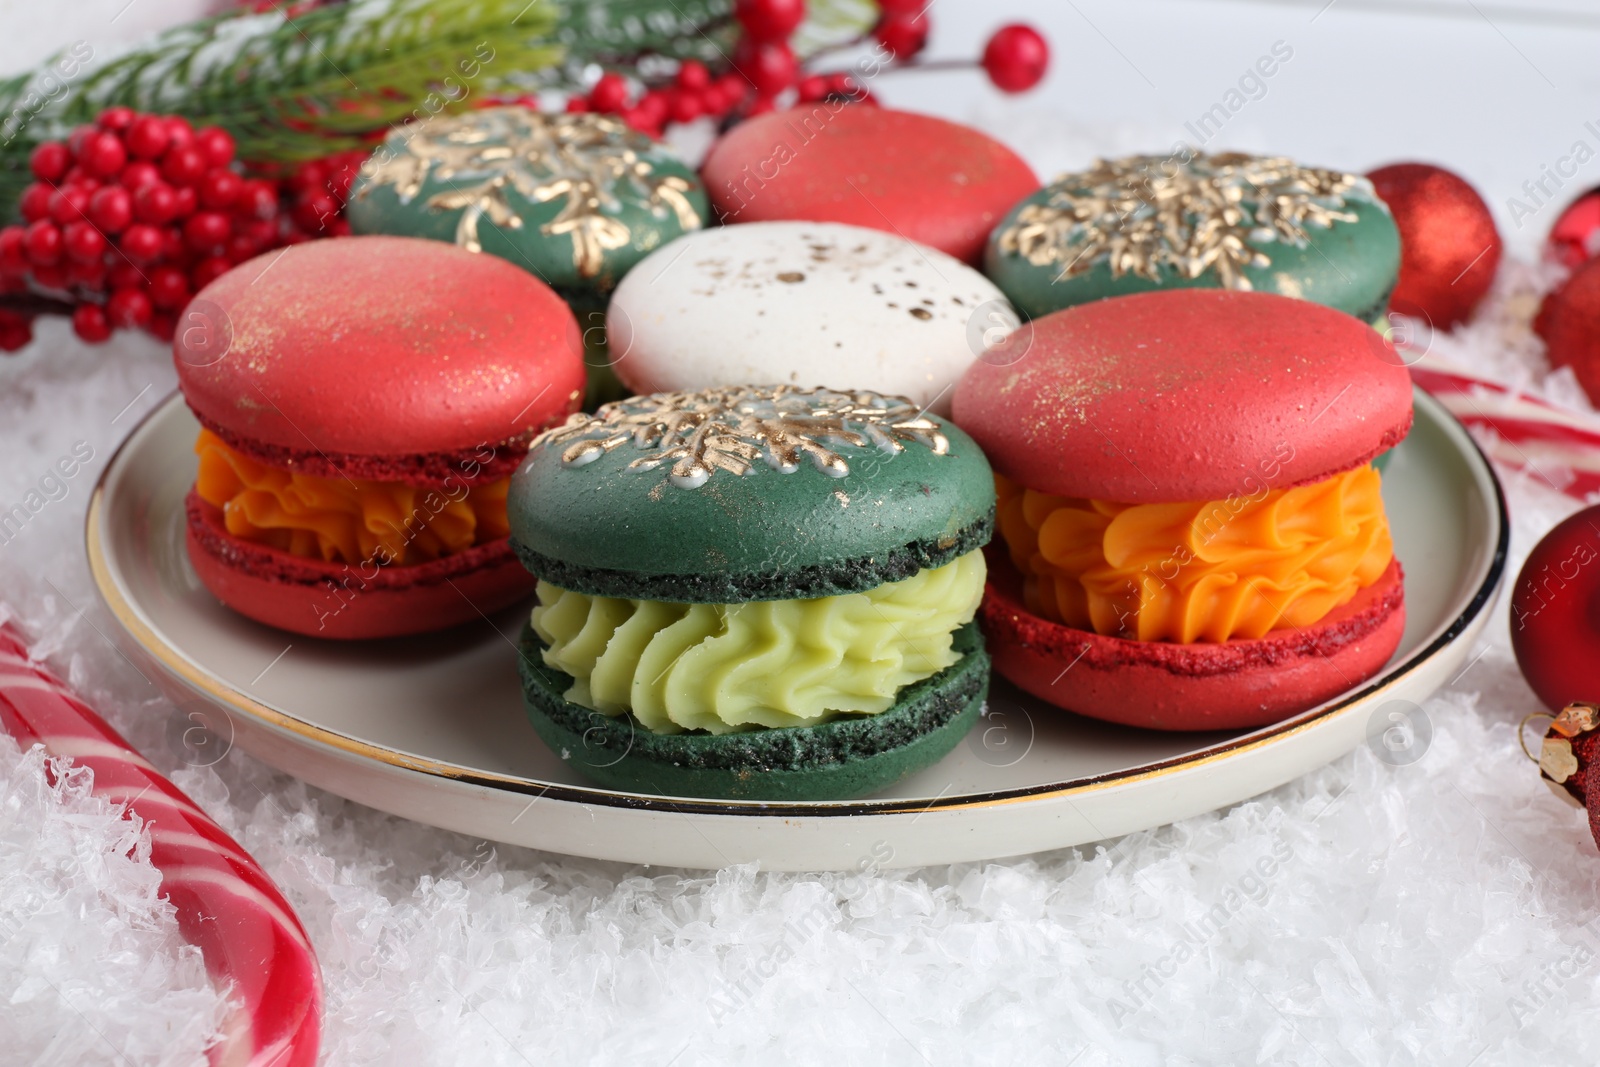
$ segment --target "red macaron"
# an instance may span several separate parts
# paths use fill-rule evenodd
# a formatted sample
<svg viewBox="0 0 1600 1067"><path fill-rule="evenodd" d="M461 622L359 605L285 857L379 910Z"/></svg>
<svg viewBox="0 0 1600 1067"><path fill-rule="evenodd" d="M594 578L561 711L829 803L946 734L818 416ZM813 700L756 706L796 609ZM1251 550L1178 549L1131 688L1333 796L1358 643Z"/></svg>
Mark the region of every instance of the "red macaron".
<svg viewBox="0 0 1600 1067"><path fill-rule="evenodd" d="M437 630L507 606L531 590L504 531L503 489L535 433L577 409L585 383L581 341L570 309L546 284L506 262L440 242L377 236L323 240L274 251L239 265L204 288L186 309L173 343L180 388L201 425L201 473L187 503L189 556L202 582L225 604L248 617L293 632L328 638L380 637Z"/></svg>
<svg viewBox="0 0 1600 1067"><path fill-rule="evenodd" d="M712 146L701 168L713 207L724 223L782 220L829 221L888 231L974 264L980 262L989 232L1016 203L1039 188L1039 180L1025 161L1006 146L975 129L929 116L831 100L758 116L736 126Z"/></svg>
<svg viewBox="0 0 1600 1067"><path fill-rule="evenodd" d="M983 447L1002 482L1001 520L982 617L997 670L1022 688L1070 711L1127 724L1179 731L1262 726L1325 702L1377 673L1394 653L1404 629L1403 584L1370 462L1403 439L1412 420L1410 376L1388 342L1364 323L1327 307L1270 294L1211 290L1170 290L1102 300L1035 319L970 368L953 396L954 419Z"/></svg>

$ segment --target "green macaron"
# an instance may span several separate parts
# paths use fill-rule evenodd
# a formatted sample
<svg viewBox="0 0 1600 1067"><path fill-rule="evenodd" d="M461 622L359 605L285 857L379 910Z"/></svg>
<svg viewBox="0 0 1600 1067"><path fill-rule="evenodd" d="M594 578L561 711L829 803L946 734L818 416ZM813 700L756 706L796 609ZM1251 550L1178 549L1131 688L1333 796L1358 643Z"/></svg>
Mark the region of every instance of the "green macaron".
<svg viewBox="0 0 1600 1067"><path fill-rule="evenodd" d="M704 225L709 209L704 187L696 172L668 149L613 116L583 113L541 113L518 105L475 110L396 128L370 158L352 187L347 213L352 233L408 236L446 241L506 259L543 279L565 298L578 317L590 370L591 400L626 395L617 382L604 343L604 312L611 292L627 271L656 248Z"/></svg>
<svg viewBox="0 0 1600 1067"><path fill-rule="evenodd" d="M1400 267L1400 239L1394 220L1364 176L1299 165L1287 159L1236 154L1180 154L1097 161L1088 171L1067 174L1015 206L992 232L986 250L985 271L1020 311L1032 317L1106 297L1165 288L1229 288L1273 292L1328 305L1369 322L1382 324Z"/></svg>
<svg viewBox="0 0 1600 1067"><path fill-rule="evenodd" d="M513 548L539 580L539 600L523 642L522 673L527 710L543 739L580 771L608 787L642 793L771 801L838 799L875 792L943 757L977 719L987 690L988 658L972 622L985 582L982 548L993 532L993 475L980 450L961 430L902 399L868 392L774 386L657 394L609 403L539 437L513 479L507 503Z"/></svg>

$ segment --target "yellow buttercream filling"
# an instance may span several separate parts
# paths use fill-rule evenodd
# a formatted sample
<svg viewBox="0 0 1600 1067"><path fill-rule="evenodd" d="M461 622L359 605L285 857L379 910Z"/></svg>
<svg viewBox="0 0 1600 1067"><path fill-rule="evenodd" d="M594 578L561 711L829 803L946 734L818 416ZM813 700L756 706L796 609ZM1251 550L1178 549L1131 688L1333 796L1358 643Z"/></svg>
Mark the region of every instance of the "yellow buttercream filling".
<svg viewBox="0 0 1600 1067"><path fill-rule="evenodd" d="M1024 580L1024 605L1037 615L1074 627L1146 641L1206 642L1258 638L1277 628L1311 626L1381 577L1394 555L1376 470L1366 465L1316 483L1216 501L1133 505L1053 496L1027 489L997 475L999 532Z"/></svg>
<svg viewBox="0 0 1600 1067"><path fill-rule="evenodd" d="M973 619L983 592L986 568L981 551L973 551L949 563L864 592L818 598L725 604L687 604L589 596L540 582L531 623L545 645L544 662L574 678L565 699L611 716L631 712L643 727L660 734L702 729L718 735L746 728L814 725L845 714L879 714L893 706L901 689L953 665L961 656L952 650L952 633Z"/></svg>
<svg viewBox="0 0 1600 1067"><path fill-rule="evenodd" d="M333 562L411 565L432 561L508 535L506 500L509 478L470 487L460 480L436 488L358 479L331 479L290 472L261 463L232 449L216 435L203 428L195 445L200 462L195 487L200 498L222 510L227 531L234 537L273 547L296 556Z"/></svg>

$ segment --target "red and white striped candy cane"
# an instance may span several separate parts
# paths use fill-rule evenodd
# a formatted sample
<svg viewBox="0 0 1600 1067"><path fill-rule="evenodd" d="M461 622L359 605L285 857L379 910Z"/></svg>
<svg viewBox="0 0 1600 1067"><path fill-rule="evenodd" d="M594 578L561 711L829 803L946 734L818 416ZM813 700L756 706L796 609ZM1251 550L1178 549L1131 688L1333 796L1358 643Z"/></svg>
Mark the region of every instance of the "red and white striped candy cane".
<svg viewBox="0 0 1600 1067"><path fill-rule="evenodd" d="M200 948L210 977L220 987L227 987L231 1005L219 1043L208 1052L212 1067L313 1067L319 1049L322 990L320 970L305 932L283 896L255 860L214 821L53 676L28 660L26 645L10 627L0 625L0 725L26 748L39 743L51 754L93 770L93 794L122 804L145 821L152 839L151 860L162 876L161 889L176 909L179 927L186 939Z"/></svg>

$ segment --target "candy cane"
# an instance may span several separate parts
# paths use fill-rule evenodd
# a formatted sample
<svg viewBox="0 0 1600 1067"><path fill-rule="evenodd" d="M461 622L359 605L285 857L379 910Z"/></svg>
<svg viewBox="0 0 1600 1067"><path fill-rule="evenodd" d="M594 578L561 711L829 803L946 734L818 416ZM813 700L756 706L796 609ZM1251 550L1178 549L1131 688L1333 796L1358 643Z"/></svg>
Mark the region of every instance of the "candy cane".
<svg viewBox="0 0 1600 1067"><path fill-rule="evenodd" d="M208 1052L211 1067L311 1067L316 1062L320 1038L321 976L313 950L294 912L261 867L215 822L54 677L28 660L26 644L8 626L0 626L0 725L26 748L39 743L51 754L93 770L93 794L123 805L143 820L151 835L151 860L162 876L161 888L176 909L179 929L202 952L211 980L229 989L230 1005L220 1041Z"/></svg>

